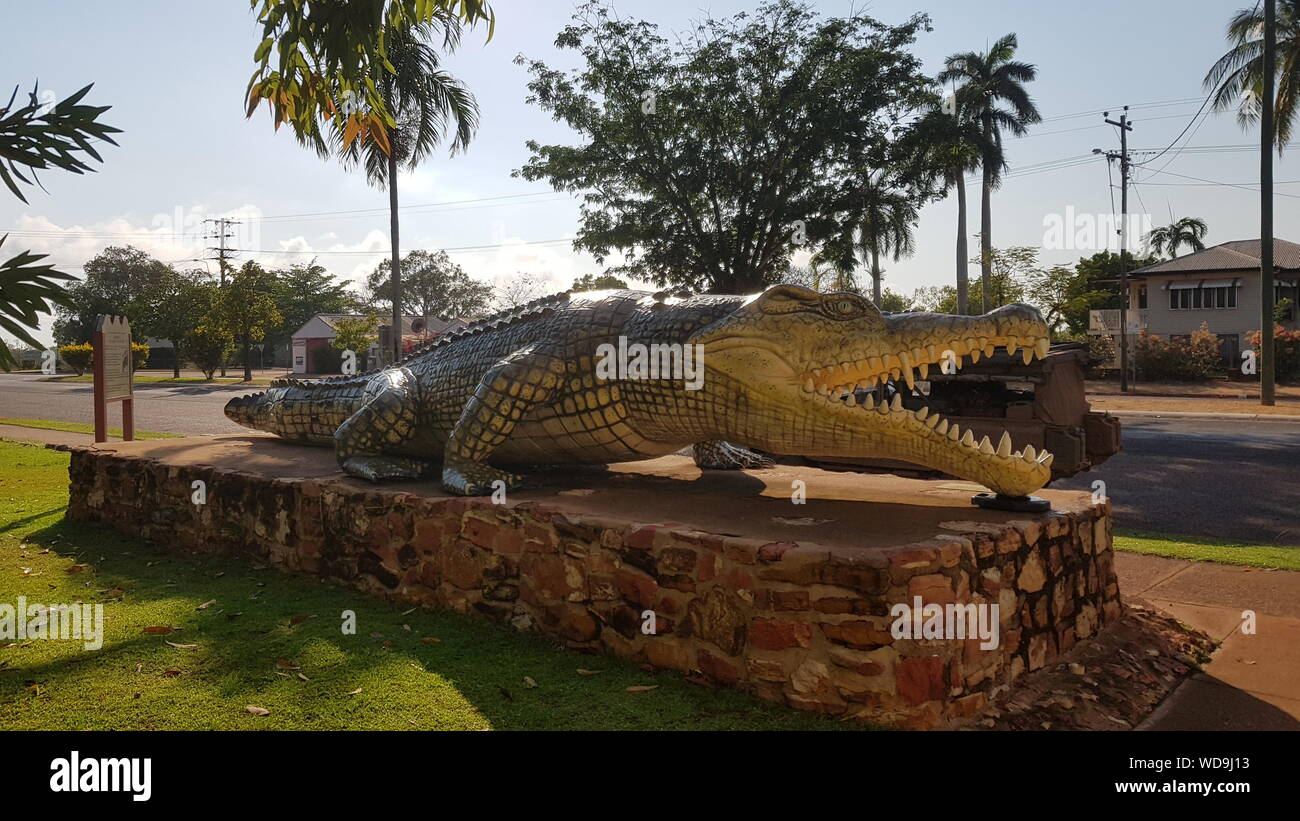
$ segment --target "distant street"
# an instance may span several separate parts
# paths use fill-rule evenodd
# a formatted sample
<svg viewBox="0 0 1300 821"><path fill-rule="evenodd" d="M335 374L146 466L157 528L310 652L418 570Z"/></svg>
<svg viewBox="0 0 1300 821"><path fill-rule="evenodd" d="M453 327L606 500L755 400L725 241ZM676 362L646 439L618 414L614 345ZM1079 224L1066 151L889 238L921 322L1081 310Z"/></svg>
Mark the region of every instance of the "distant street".
<svg viewBox="0 0 1300 821"><path fill-rule="evenodd" d="M1123 419L1123 451L1090 472L1053 484L1052 488L1091 490L1093 481L1102 480L1114 506L1116 527L1213 538L1300 546L1300 423L1265 421L1218 421Z"/></svg>
<svg viewBox="0 0 1300 821"><path fill-rule="evenodd" d="M183 434L231 433L246 430L225 418L222 408L231 397L266 389L260 386L189 384L179 385L138 383L134 387L136 429ZM0 373L0 417L32 418L89 423L93 423L93 388L90 382L43 382L40 375ZM120 409L115 405L109 408L109 427L120 427Z"/></svg>
<svg viewBox="0 0 1300 821"><path fill-rule="evenodd" d="M1116 510L1116 523L1120 528L1234 540L1300 545L1300 423L1124 419L1123 451L1095 470L1052 485L1056 488L1091 490L1093 481L1102 480ZM222 410L227 399L264 388L233 385L154 385L137 384L136 428L184 434L230 433L245 430L226 419ZM0 416L41 418L77 422L93 421L91 384L42 382L38 376L0 374ZM111 410L110 425L120 424L115 408Z"/></svg>

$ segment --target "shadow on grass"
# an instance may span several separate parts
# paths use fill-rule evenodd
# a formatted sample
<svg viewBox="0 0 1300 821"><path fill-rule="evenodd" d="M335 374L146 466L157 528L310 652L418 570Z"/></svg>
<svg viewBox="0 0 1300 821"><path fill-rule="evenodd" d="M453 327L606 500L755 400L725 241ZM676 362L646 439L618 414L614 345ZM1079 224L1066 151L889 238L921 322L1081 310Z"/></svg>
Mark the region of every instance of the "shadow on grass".
<svg viewBox="0 0 1300 821"><path fill-rule="evenodd" d="M647 672L620 658L580 655L498 624L455 614L393 605L333 582L259 568L247 559L167 550L112 535L93 527L62 521L27 535L28 546L48 546L51 552L24 559L24 565L43 558L40 578L22 578L18 594L40 602L103 601L106 620L104 647L87 652L76 642L32 642L0 651L0 726L30 728L187 729L862 729L861 725L837 722L757 700L741 692L693 685L674 672ZM69 559L92 566L80 573L65 573ZM355 616L355 635L341 630L348 611ZM247 704L271 710L264 718L247 713ZM158 627L179 628L163 635L143 631ZM654 686L650 691L628 692L630 686Z"/></svg>

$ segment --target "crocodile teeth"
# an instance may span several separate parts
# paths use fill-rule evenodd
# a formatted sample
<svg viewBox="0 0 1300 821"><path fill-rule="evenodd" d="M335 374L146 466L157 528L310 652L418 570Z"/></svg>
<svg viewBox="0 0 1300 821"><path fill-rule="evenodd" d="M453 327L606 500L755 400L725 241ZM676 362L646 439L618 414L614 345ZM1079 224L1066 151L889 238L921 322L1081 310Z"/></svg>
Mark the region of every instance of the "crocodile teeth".
<svg viewBox="0 0 1300 821"><path fill-rule="evenodd" d="M914 415L918 421L925 421L929 413L929 407L923 406L916 411Z"/></svg>
<svg viewBox="0 0 1300 821"><path fill-rule="evenodd" d="M1028 346L1022 349L1022 355L1023 363L1027 365L1029 364L1034 355L1034 350Z"/></svg>
<svg viewBox="0 0 1300 821"><path fill-rule="evenodd" d="M984 436L980 442L978 449L983 455L994 455L995 453L994 449L988 436Z"/></svg>
<svg viewBox="0 0 1300 821"><path fill-rule="evenodd" d="M815 391L815 386L812 378L810 377L804 379L803 388L804 392L808 392L810 393Z"/></svg>
<svg viewBox="0 0 1300 821"><path fill-rule="evenodd" d="M1037 455L1036 451L1032 445L1026 445L1021 458L1027 461L1031 462L1035 461Z"/></svg>
<svg viewBox="0 0 1300 821"><path fill-rule="evenodd" d="M912 367L908 366L903 372L903 377L909 389L915 389L915 375Z"/></svg>
<svg viewBox="0 0 1300 821"><path fill-rule="evenodd" d="M830 392L830 388L827 384L822 384L817 386L817 390L818 394L824 396L828 396Z"/></svg>
<svg viewBox="0 0 1300 821"><path fill-rule="evenodd" d="M862 404L864 408L869 410L874 408L875 402L872 393L867 393L864 397Z"/></svg>
<svg viewBox="0 0 1300 821"><path fill-rule="evenodd" d="M845 400L846 405L850 407L856 407L857 401L855 396L851 391L847 396Z"/></svg>
<svg viewBox="0 0 1300 821"><path fill-rule="evenodd" d="M934 432L942 436L947 434L949 426L949 421L941 419L937 416L932 417L939 420Z"/></svg>
<svg viewBox="0 0 1300 821"><path fill-rule="evenodd" d="M1012 441L1008 432L1003 432L996 451L998 456L1005 458L1010 457L1012 452Z"/></svg>
<svg viewBox="0 0 1300 821"><path fill-rule="evenodd" d="M925 424L930 428L935 428L939 424L940 420L940 416L936 414L930 416L925 420Z"/></svg>
<svg viewBox="0 0 1300 821"><path fill-rule="evenodd" d="M947 438L952 441L959 441L960 437L960 428L956 423L952 424L947 433Z"/></svg>
<svg viewBox="0 0 1300 821"><path fill-rule="evenodd" d="M935 345L932 344L927 346L928 361L937 361L939 357L937 350Z"/></svg>
<svg viewBox="0 0 1300 821"><path fill-rule="evenodd" d="M1005 346L1007 352L1009 356L1013 356L1019 348L1019 342L1018 338L1014 336L1007 337L1007 342Z"/></svg>
<svg viewBox="0 0 1300 821"><path fill-rule="evenodd" d="M1045 337L1038 340L1036 344L1036 352L1039 358L1047 358L1050 348L1050 340Z"/></svg>
<svg viewBox="0 0 1300 821"><path fill-rule="evenodd" d="M894 411L902 410L902 401L900 393L895 393L891 402L890 409Z"/></svg>
<svg viewBox="0 0 1300 821"><path fill-rule="evenodd" d="M992 356L995 350L995 346L990 342L983 347L984 355L990 357Z"/></svg>
<svg viewBox="0 0 1300 821"><path fill-rule="evenodd" d="M901 370L902 364L899 357L891 354L885 358L884 367L891 371L897 371Z"/></svg>
<svg viewBox="0 0 1300 821"><path fill-rule="evenodd" d="M965 339L965 344L968 350L972 350L978 347L982 349L984 346L984 341L982 340L977 341L974 337Z"/></svg>
<svg viewBox="0 0 1300 821"><path fill-rule="evenodd" d="M905 351L899 354L899 360L903 370L908 370L912 368L914 364L913 358L909 352Z"/></svg>
<svg viewBox="0 0 1300 821"><path fill-rule="evenodd" d="M978 363L981 355L981 350L978 348L972 348L970 352L970 356L973 363Z"/></svg>
<svg viewBox="0 0 1300 821"><path fill-rule="evenodd" d="M881 358L877 356L872 356L868 361L869 368L875 373L881 373L885 368Z"/></svg>
<svg viewBox="0 0 1300 821"><path fill-rule="evenodd" d="M924 363L924 362L919 365L919 375L922 380L928 379L929 367L929 363Z"/></svg>
<svg viewBox="0 0 1300 821"><path fill-rule="evenodd" d="M1044 454L1038 458L1037 462L1049 468L1050 468L1055 455L1045 451Z"/></svg>
<svg viewBox="0 0 1300 821"><path fill-rule="evenodd" d="M964 433L960 441L962 445L973 447L975 446L975 440L972 433L968 428Z"/></svg>

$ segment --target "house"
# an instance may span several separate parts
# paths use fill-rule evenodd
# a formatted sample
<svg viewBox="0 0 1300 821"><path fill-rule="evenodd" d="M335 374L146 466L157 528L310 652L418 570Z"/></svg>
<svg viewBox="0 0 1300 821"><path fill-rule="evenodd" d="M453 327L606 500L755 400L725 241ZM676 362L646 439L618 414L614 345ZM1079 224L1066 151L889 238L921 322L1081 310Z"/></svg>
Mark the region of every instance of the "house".
<svg viewBox="0 0 1300 821"><path fill-rule="evenodd" d="M330 345L337 334L336 325L340 320L365 318L363 314L316 314L292 335L292 369L294 373L337 373L340 353ZM403 316L402 327L403 339L432 339L444 333L469 325L469 319L444 319L414 315ZM379 327L380 342L372 345L371 349L379 359L389 348L388 344L390 323Z"/></svg>
<svg viewBox="0 0 1300 821"><path fill-rule="evenodd" d="M1228 242L1128 272L1129 300L1128 332L1131 338L1143 331L1164 337L1189 336L1204 324L1221 340L1221 350L1227 363L1238 364L1241 352L1249 348L1249 334L1261 329L1260 244L1259 239ZM1295 328L1296 305L1300 304L1300 244L1274 239L1274 304L1288 298L1292 305L1283 325ZM1120 326L1118 309L1091 310L1089 334L1118 337Z"/></svg>

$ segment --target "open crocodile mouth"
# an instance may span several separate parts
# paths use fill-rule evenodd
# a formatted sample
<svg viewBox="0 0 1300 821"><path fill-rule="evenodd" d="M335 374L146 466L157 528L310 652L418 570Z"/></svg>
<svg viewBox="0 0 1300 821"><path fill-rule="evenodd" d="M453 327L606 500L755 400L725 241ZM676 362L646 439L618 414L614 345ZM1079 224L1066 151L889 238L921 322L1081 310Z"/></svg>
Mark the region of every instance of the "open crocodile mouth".
<svg viewBox="0 0 1300 821"><path fill-rule="evenodd" d="M896 452L881 455L916 463L978 482L1004 494L1022 496L1041 488L1051 477L1052 453L1029 446L1014 451L1011 435L1004 431L996 445L987 435L976 441L974 434L930 409L926 396L916 391L918 380L926 380L931 370L948 366L951 370L960 369L969 356L972 363L1002 347L1013 357L1019 352L1025 364L1047 355L1051 341L1045 336L956 337L945 344L932 344L886 355L871 355L803 372L799 376L805 398L818 397L837 411L833 414L849 424L867 422L875 429L887 424L893 434L885 440L899 443ZM860 413L869 413L875 416L863 419Z"/></svg>

